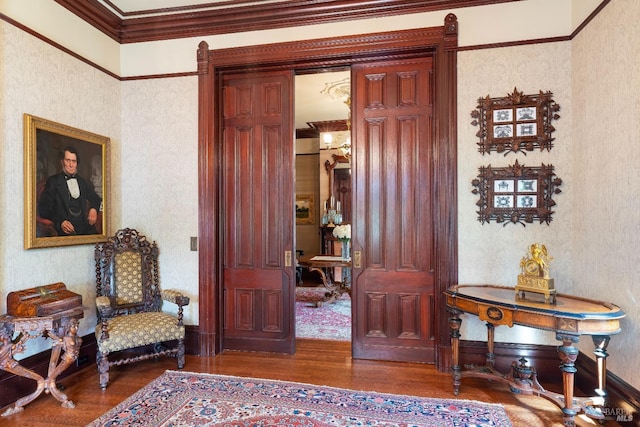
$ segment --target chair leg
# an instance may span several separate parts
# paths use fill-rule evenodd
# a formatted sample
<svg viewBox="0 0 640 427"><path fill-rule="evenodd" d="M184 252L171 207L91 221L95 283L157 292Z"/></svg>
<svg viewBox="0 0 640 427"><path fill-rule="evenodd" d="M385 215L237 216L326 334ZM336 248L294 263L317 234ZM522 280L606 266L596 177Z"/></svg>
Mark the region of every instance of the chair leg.
<svg viewBox="0 0 640 427"><path fill-rule="evenodd" d="M103 355L99 350L96 357L97 368L98 366L100 386L102 390L105 390L109 381L109 363L107 355Z"/></svg>
<svg viewBox="0 0 640 427"><path fill-rule="evenodd" d="M178 342L177 350L178 348L177 355L176 354L178 369L182 369L184 367L185 363L185 347L184 340L180 339Z"/></svg>

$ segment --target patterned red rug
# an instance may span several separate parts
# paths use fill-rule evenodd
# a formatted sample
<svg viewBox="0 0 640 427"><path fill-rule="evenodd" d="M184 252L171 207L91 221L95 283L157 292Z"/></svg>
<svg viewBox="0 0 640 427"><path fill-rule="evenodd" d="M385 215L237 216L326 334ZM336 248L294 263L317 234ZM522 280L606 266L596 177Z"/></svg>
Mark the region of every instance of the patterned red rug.
<svg viewBox="0 0 640 427"><path fill-rule="evenodd" d="M299 287L296 290L296 337L339 341L351 341L351 301L349 295L343 294L341 298L333 303L321 305L319 308L314 304L322 299L326 291L324 287L311 288Z"/></svg>
<svg viewBox="0 0 640 427"><path fill-rule="evenodd" d="M330 426L457 426L512 426L502 406L472 401L435 399L349 390L299 383L173 371L166 371L163 375L87 426L162 426L166 427L263 426L315 426L319 427Z"/></svg>

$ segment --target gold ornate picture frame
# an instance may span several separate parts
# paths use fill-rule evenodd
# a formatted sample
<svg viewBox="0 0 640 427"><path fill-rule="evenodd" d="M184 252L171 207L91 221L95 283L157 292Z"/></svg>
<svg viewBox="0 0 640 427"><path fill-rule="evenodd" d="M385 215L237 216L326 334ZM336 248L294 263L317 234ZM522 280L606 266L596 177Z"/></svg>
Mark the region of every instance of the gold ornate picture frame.
<svg viewBox="0 0 640 427"><path fill-rule="evenodd" d="M480 127L475 136L479 137L478 148L479 152L483 154L494 151L500 153L532 151L536 149L549 151L552 147L554 139L551 134L555 131L552 121L561 118L557 113L561 107L553 101L552 92L540 92L535 95L525 95L515 88L513 93L501 98L492 98L488 96L478 99L477 109L472 111L471 116L474 120L470 124Z"/></svg>
<svg viewBox="0 0 640 427"><path fill-rule="evenodd" d="M548 224L552 221L553 208L556 204L552 196L561 192L559 188L563 181L555 175L553 165L547 165L543 164L539 167L527 167L519 164L516 159L515 164L508 167L494 168L490 165L480 167L478 177L471 182L474 187L472 193L481 196L476 204L479 208L478 212L478 220L482 223L493 221L506 224L511 223L519 223L523 225L537 221Z"/></svg>
<svg viewBox="0 0 640 427"><path fill-rule="evenodd" d="M296 222L297 225L311 225L315 223L314 196L313 194L296 194L295 212Z"/></svg>
<svg viewBox="0 0 640 427"><path fill-rule="evenodd" d="M110 138L27 114L24 114L24 192L25 208L24 212L25 232L24 241L25 249L90 244L105 241L109 228L109 198L108 188L109 176L107 164ZM93 203L100 202L97 210L97 219L90 234L73 234L66 235L61 230L59 216L51 214L53 206L38 206L47 185L48 180L62 179L64 184L62 161L64 150L69 147L76 151L77 163L77 181L81 190L95 193L92 197ZM83 200L86 195L82 194L74 200ZM59 196L64 199L72 196L64 194ZM88 205L82 212L89 212ZM67 191L66 187L58 186L62 190Z"/></svg>

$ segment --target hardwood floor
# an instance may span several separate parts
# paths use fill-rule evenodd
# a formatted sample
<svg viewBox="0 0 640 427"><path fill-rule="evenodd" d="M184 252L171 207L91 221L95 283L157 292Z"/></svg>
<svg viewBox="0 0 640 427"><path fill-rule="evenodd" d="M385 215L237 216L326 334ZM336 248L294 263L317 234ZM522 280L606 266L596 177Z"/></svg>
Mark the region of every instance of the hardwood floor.
<svg viewBox="0 0 640 427"><path fill-rule="evenodd" d="M562 418L560 409L544 398L533 396L520 396L512 394L504 384L492 383L481 379L464 378L459 396L453 396L450 374L440 372L432 365L361 360L351 360L350 342L342 342L311 340L298 340L296 355L228 351L214 357L187 356L185 370L189 371L293 381L360 390L373 390L381 392L429 397L455 398L503 404L514 427L535 426L562 426ZM111 371L111 382L104 393L99 386L97 369L89 368L61 380L65 393L77 406L73 409L62 408L57 400L45 394L26 406L23 412L6 417L0 417L0 426L40 427L65 426L84 426L147 384L166 370L176 370L175 359L164 358L125 366L113 367ZM577 425L581 427L598 425L592 421L578 418ZM618 426L615 422L605 426ZM550 390L554 387L545 384Z"/></svg>

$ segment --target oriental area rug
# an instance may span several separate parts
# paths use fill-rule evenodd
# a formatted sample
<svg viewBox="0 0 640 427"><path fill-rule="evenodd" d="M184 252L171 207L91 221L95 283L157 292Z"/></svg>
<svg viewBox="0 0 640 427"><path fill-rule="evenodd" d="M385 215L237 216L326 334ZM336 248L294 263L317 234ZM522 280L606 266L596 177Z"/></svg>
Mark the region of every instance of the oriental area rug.
<svg viewBox="0 0 640 427"><path fill-rule="evenodd" d="M88 425L92 427L107 426L221 427L268 426L288 427L309 426L321 427L330 426L461 426L512 426L502 406L466 400L435 399L350 390L299 383L260 379L174 371L169 370L123 402Z"/></svg>
<svg viewBox="0 0 640 427"><path fill-rule="evenodd" d="M348 294L343 294L341 298L332 303L316 306L317 302L322 300L326 291L325 287L298 287L296 290L296 338L305 338L339 341L351 341L351 301Z"/></svg>

